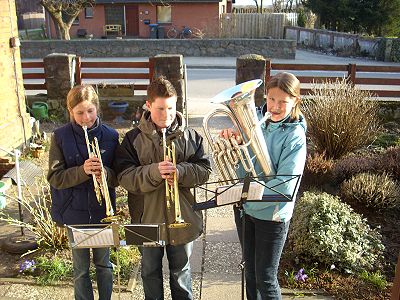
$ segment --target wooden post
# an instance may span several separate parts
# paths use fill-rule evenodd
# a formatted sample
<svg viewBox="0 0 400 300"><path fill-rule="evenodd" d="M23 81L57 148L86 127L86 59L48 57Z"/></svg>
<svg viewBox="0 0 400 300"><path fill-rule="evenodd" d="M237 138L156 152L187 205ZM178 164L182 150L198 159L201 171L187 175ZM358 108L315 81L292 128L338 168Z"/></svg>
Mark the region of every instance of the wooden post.
<svg viewBox="0 0 400 300"><path fill-rule="evenodd" d="M76 57L75 75L75 85L80 85L82 84L81 61L81 57L79 56Z"/></svg>
<svg viewBox="0 0 400 300"><path fill-rule="evenodd" d="M355 85L356 81L356 64L349 64L348 67L348 73L347 77L349 81L352 85L353 86Z"/></svg>
<svg viewBox="0 0 400 300"><path fill-rule="evenodd" d="M271 59L266 59L265 68L265 86L268 83L271 77L272 64Z"/></svg>
<svg viewBox="0 0 400 300"><path fill-rule="evenodd" d="M390 300L400 300L400 255L399 255L397 264L396 269L395 277L392 288L392 292Z"/></svg>
<svg viewBox="0 0 400 300"><path fill-rule="evenodd" d="M149 82L151 82L153 80L154 76L154 69L155 61L154 57L149 57Z"/></svg>

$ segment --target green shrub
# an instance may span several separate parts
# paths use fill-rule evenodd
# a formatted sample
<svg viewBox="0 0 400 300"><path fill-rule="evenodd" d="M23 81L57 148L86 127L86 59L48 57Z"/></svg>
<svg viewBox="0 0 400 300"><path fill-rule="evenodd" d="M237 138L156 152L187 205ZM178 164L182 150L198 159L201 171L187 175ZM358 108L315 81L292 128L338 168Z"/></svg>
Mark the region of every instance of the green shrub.
<svg viewBox="0 0 400 300"><path fill-rule="evenodd" d="M331 182L332 176L332 170L334 163L332 160L325 157L325 153L319 154L320 153L315 153L307 156L304 172L302 179L302 186L311 186L320 187L326 184Z"/></svg>
<svg viewBox="0 0 400 300"><path fill-rule="evenodd" d="M119 247L117 252L115 249L111 249L110 257L110 261L114 264L114 268L113 272L116 279L118 270L120 273L120 277L124 280L128 280L135 265L137 265L140 259L140 254L138 248L134 246L127 247ZM117 266L119 262L119 271Z"/></svg>
<svg viewBox="0 0 400 300"><path fill-rule="evenodd" d="M378 208L378 209L395 207L399 205L400 197L400 190L397 183L390 178L387 174L381 174L361 173L342 183L340 192L342 199L350 203L361 203L368 207Z"/></svg>
<svg viewBox="0 0 400 300"><path fill-rule="evenodd" d="M298 13L297 20L297 26L302 27L306 27L307 18L305 13L304 9L300 8L297 13Z"/></svg>
<svg viewBox="0 0 400 300"><path fill-rule="evenodd" d="M386 287L387 286L387 282L385 278L381 273L380 271L372 272L371 273L364 270L359 274L359 277L366 282L371 284L379 290L383 291Z"/></svg>
<svg viewBox="0 0 400 300"><path fill-rule="evenodd" d="M314 84L310 96L311 100L304 103L304 111L308 125L308 135L317 153L322 153L325 151L327 157L337 159L361 147L370 143L376 135L379 127L377 114L378 110L378 105L376 101L372 101L371 94L366 91L362 91L348 83L346 79L342 79L332 83Z"/></svg>
<svg viewBox="0 0 400 300"><path fill-rule="evenodd" d="M69 279L69 278L73 277L73 269L72 262L69 260L63 259L56 256L50 259L44 256L42 256L37 259L37 264L36 264L39 274L37 278L37 283L44 285L53 284L58 281L63 280Z"/></svg>
<svg viewBox="0 0 400 300"><path fill-rule="evenodd" d="M381 265L380 258L384 247L380 240L381 236L376 230L372 230L363 218L359 214L355 213L349 205L341 202L339 198L325 193L319 193L305 192L296 205L290 228L289 238L291 243L294 254L305 261L315 262L319 262L328 266L333 264L338 268L352 271L365 269L370 270Z"/></svg>
<svg viewBox="0 0 400 300"><path fill-rule="evenodd" d="M396 146L400 145L400 138L398 135L390 133L380 133L377 137L375 141L373 143L374 146L385 148Z"/></svg>

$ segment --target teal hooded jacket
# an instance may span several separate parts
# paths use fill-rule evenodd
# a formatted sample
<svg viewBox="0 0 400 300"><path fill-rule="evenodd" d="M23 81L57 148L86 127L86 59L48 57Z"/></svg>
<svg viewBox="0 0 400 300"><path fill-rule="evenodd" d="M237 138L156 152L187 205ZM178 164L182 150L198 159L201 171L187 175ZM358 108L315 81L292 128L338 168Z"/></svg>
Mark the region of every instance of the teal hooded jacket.
<svg viewBox="0 0 400 300"><path fill-rule="evenodd" d="M272 122L262 124L262 130L275 174L280 175L302 175L306 159L306 123L302 115L298 121L292 121L289 117L279 122ZM290 220L292 216L295 203L296 196L299 186L296 179L287 182L276 186L278 184L288 179L288 177L278 176L265 182L267 187L272 187L285 195L293 195L293 200L289 202L248 202L243 205L245 213L258 219L265 220L269 220L286 222ZM277 193L265 187L263 195L273 195ZM255 161L255 169L258 174L262 173L259 165ZM300 176L298 183L300 183Z"/></svg>

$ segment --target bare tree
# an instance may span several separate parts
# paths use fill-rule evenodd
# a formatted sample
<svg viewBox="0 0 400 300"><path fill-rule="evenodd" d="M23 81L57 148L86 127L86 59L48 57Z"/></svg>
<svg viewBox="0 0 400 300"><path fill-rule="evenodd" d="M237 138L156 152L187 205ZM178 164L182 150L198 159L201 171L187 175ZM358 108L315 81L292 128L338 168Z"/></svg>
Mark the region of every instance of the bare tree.
<svg viewBox="0 0 400 300"><path fill-rule="evenodd" d="M256 12L259 12L259 8L258 1L257 0L253 0L256 6Z"/></svg>
<svg viewBox="0 0 400 300"><path fill-rule="evenodd" d="M82 9L86 7L92 6L95 4L95 0L40 0L40 3L50 15L55 25L58 38L65 40L70 40L69 31L71 27L73 22L79 14Z"/></svg>

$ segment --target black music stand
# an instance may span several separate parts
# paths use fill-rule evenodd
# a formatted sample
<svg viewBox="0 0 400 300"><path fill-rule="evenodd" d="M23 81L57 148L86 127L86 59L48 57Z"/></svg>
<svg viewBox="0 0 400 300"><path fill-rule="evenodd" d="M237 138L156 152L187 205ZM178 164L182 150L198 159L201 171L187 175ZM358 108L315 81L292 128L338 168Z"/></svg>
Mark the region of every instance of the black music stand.
<svg viewBox="0 0 400 300"><path fill-rule="evenodd" d="M166 224L128 224L124 225L125 235L126 240L125 243L127 245L134 245L146 247L161 247L165 246L165 242L162 238L162 231Z"/></svg>
<svg viewBox="0 0 400 300"><path fill-rule="evenodd" d="M243 205L247 202L289 202L293 201L294 195L300 182L301 175L282 175L254 176L248 172L245 177L231 180L209 182L205 184L195 186L194 192L195 202L192 209L197 210L202 210L232 204L236 204L241 211L243 209ZM242 258L239 266L241 269L241 299L244 299L245 291L245 265L244 258L245 224L245 218L242 216L242 241L241 245L242 251ZM292 180L297 180L292 195L287 195L279 192L276 188ZM196 203L196 188L210 192L214 195L211 198L204 202ZM263 180L267 181L274 178L282 178L283 181L273 186L268 186ZM226 184L228 185L218 187L214 190L211 190L206 187L210 184ZM260 187L266 188L275 193L271 195L263 195L263 189L260 190ZM224 199L220 198L224 193L228 193L232 189L237 190Z"/></svg>

